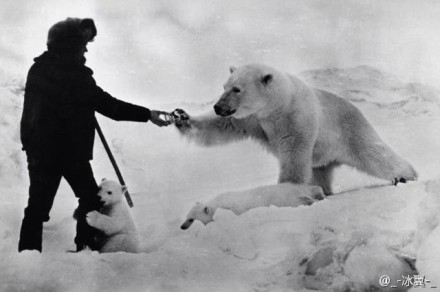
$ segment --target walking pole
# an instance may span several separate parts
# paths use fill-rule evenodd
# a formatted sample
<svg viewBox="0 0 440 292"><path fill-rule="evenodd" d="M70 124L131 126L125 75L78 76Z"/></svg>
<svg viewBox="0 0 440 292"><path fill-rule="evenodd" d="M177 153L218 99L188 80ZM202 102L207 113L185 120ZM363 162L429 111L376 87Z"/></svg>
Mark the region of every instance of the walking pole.
<svg viewBox="0 0 440 292"><path fill-rule="evenodd" d="M120 184L125 186L125 183L121 173L112 153L106 140L101 129L97 120L95 116L95 126L99 136L105 149L114 168ZM129 206L132 207L134 206L128 190L125 193L125 195L126 199Z"/></svg>

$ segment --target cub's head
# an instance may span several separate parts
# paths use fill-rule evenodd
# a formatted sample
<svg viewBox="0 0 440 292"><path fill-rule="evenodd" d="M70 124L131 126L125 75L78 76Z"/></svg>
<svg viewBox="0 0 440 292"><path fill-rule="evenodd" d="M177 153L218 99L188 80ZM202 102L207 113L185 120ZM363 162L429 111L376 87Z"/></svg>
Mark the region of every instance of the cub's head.
<svg viewBox="0 0 440 292"><path fill-rule="evenodd" d="M98 195L100 199L104 206L110 205L120 201L123 199L124 195L127 190L126 186L122 186L118 183L114 181L103 178L99 187L99 190Z"/></svg>
<svg viewBox="0 0 440 292"><path fill-rule="evenodd" d="M250 64L239 68L231 67L230 70L231 75L224 85L224 91L219 100L214 106L215 114L222 116L232 116L236 118L243 118L253 114L263 114L273 109L281 106L285 103L289 82L287 78L282 74L274 69L264 65L256 64Z"/></svg>
<svg viewBox="0 0 440 292"><path fill-rule="evenodd" d="M185 230L189 228L195 220L199 220L200 221L206 225L209 223L214 221L213 218L215 211L214 209L210 207L205 204L199 203L197 203L190 211L188 215L187 216L187 220L181 225L181 229Z"/></svg>

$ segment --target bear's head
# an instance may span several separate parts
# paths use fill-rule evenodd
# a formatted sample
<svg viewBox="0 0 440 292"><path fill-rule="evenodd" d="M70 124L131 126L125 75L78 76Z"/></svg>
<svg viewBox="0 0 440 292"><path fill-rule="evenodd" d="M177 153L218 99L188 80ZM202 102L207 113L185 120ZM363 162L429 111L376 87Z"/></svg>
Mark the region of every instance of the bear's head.
<svg viewBox="0 0 440 292"><path fill-rule="evenodd" d="M181 225L181 229L185 230L189 228L195 220L199 220L200 221L205 225L209 223L214 221L213 218L215 211L214 209L210 207L205 204L199 203L197 203L190 211L188 215L187 216L187 220Z"/></svg>
<svg viewBox="0 0 440 292"><path fill-rule="evenodd" d="M232 116L236 118L244 118L250 115L254 114L262 116L277 108L284 106L288 100L289 86L291 86L288 80L287 76L267 66L259 64L251 64L236 68L231 66L230 71L231 75L224 85L224 91L219 100L214 106L215 114L222 116Z"/></svg>
<svg viewBox="0 0 440 292"><path fill-rule="evenodd" d="M100 199L104 206L106 206L111 205L120 201L123 200L124 195L127 190L126 186L122 186L118 183L114 181L103 178L99 187L99 190L98 195Z"/></svg>

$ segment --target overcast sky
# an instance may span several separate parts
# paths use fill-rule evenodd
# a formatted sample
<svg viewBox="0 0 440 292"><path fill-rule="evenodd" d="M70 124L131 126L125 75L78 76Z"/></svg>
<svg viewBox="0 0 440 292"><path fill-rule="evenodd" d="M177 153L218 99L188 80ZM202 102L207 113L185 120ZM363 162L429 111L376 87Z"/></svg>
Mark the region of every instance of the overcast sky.
<svg viewBox="0 0 440 292"><path fill-rule="evenodd" d="M60 0L0 0L0 69L18 74L25 74L33 58L45 50L47 31L52 24L67 17L93 17L98 28L98 35L95 42L89 45L88 64L94 70L98 84L116 96L135 101L145 98L152 102L167 102L189 100L212 100L219 95L230 65L238 66L246 63L259 62L293 73L308 69L355 66L366 64L406 78L440 87L440 0L378 0L374 1L334 0L298 0L274 1L202 0L150 1L120 0L84 1Z"/></svg>

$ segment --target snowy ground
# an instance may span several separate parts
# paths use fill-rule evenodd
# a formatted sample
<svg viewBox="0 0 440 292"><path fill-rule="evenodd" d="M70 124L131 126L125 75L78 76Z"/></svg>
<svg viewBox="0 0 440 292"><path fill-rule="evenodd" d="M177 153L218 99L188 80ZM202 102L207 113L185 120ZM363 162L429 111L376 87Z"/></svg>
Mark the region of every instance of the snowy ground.
<svg viewBox="0 0 440 292"><path fill-rule="evenodd" d="M109 140L125 177L135 205L132 211L144 245L144 252L139 254L103 254L87 251L77 254L65 253L73 248L74 222L71 215L76 205L72 192L64 182L60 189L48 223L44 227L43 253L31 252L17 253L18 232L27 197L26 189L28 182L24 156L20 149L18 126L22 99L22 81L12 80L0 84L0 146L0 192L0 291L242 291L325 290L344 291L348 288L357 291L377 287L381 275L391 276L391 285L401 285L402 277L412 273L423 275L431 281L427 286L440 286L439 212L440 200L440 95L437 89L419 84L402 82L397 78L367 66L352 68L305 71L300 75L309 83L343 95L361 109L387 143L401 155L411 162L419 173L419 181L394 187L387 182L374 179L343 166L335 175L335 195L310 206L294 208L255 208L238 217L228 210L218 210L214 222L206 226L196 221L187 232L179 229L189 210L196 201L205 202L221 192L245 189L275 183L278 173L276 160L250 141L214 148L202 148L182 140L174 128L159 129L150 125L114 122L100 117L102 127ZM116 178L98 140L93 165L97 177ZM190 113L209 110L210 98L198 104L179 104ZM417 257L415 273L404 258ZM176 105L161 105L162 109L172 110Z"/></svg>

